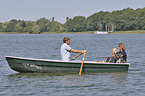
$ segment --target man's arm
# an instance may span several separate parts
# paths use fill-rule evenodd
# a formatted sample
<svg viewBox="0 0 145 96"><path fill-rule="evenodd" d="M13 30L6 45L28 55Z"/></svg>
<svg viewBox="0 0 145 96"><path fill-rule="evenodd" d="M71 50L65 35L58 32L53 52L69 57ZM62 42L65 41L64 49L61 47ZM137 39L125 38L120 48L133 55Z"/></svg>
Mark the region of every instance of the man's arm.
<svg viewBox="0 0 145 96"><path fill-rule="evenodd" d="M85 50L83 50L83 51L71 49L70 51L74 53L83 53L87 51Z"/></svg>

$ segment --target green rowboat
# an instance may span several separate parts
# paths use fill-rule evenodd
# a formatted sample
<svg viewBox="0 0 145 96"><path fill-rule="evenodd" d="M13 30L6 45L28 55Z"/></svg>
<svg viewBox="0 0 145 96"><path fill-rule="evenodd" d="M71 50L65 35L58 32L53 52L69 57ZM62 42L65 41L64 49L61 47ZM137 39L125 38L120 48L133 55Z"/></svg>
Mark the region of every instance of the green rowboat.
<svg viewBox="0 0 145 96"><path fill-rule="evenodd" d="M41 59L27 58L19 57L9 56L5 56L6 59L11 69L13 69L15 71L22 73L28 73L33 72L46 73L55 72L72 73L79 73L82 62L83 61L74 61L76 60L69 61L55 60ZM84 61L84 64L82 72L88 73L91 72L111 72L124 71L128 71L128 70L130 63L99 63L95 61Z"/></svg>

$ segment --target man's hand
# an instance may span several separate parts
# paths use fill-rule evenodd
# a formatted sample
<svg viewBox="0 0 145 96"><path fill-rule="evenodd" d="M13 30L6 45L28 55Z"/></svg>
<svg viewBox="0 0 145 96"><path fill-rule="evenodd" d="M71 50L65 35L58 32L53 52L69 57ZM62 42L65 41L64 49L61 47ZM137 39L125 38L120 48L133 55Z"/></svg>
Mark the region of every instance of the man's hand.
<svg viewBox="0 0 145 96"><path fill-rule="evenodd" d="M80 53L86 53L88 51L84 50Z"/></svg>

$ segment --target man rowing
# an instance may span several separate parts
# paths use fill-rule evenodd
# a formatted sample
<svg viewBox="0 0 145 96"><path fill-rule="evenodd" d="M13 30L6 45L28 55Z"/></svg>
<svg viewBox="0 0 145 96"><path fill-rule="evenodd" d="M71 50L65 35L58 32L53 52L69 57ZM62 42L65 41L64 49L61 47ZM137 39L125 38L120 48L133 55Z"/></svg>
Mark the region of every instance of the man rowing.
<svg viewBox="0 0 145 96"><path fill-rule="evenodd" d="M71 56L70 52L77 53L82 53L86 52L86 50L80 51L82 50L75 50L73 49L69 46L70 42L70 38L68 37L64 37L62 46L61 47L60 53L61 55L61 60L65 61L69 61Z"/></svg>

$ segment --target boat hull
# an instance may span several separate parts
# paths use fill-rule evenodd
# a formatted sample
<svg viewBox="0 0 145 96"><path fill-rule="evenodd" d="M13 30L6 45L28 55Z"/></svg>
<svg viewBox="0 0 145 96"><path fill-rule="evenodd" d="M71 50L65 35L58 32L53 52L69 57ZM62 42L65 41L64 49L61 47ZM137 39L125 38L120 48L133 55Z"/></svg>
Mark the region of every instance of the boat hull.
<svg viewBox="0 0 145 96"><path fill-rule="evenodd" d="M8 63L11 68L12 69L18 72L23 73L37 72L42 73L58 72L69 73L79 73L81 64L82 64L82 61L67 61L69 62L59 60L55 60L39 59L27 58L17 57L7 56L5 57ZM83 68L83 72L87 73L90 72L111 72L124 71L128 71L129 63L100 63L93 61L85 61L84 64Z"/></svg>

